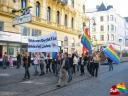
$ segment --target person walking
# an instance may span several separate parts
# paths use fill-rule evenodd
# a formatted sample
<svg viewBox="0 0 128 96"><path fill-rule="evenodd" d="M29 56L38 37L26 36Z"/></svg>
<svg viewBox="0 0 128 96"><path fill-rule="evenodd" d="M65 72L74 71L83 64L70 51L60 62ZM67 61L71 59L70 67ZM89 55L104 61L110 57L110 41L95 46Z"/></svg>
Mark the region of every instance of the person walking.
<svg viewBox="0 0 128 96"><path fill-rule="evenodd" d="M67 69L68 71L68 64L69 60L68 57L68 53L65 53L64 55L64 59L61 66L60 71L59 78L58 82L57 87L65 86L67 84L68 74Z"/></svg>
<svg viewBox="0 0 128 96"><path fill-rule="evenodd" d="M40 63L40 69L41 71L40 76L44 75L45 74L44 69L45 64L46 66L45 57L43 53L41 54Z"/></svg>
<svg viewBox="0 0 128 96"><path fill-rule="evenodd" d="M93 56L94 64L94 68L92 73L94 73L92 75L96 77L98 76L98 72L100 59L100 53L98 52L94 52Z"/></svg>
<svg viewBox="0 0 128 96"><path fill-rule="evenodd" d="M9 58L9 64L10 68L13 68L13 60L11 55Z"/></svg>
<svg viewBox="0 0 128 96"><path fill-rule="evenodd" d="M73 68L72 70L73 66L73 59L70 53L68 59L69 59L67 63L68 63L67 66L68 78L68 82L71 82L72 80L72 72Z"/></svg>
<svg viewBox="0 0 128 96"><path fill-rule="evenodd" d="M8 58L6 51L3 56L2 65L3 63L3 69L6 69L7 68Z"/></svg>
<svg viewBox="0 0 128 96"><path fill-rule="evenodd" d="M25 72L23 80L30 79L29 66L30 68L31 59L28 55L28 53L25 53L23 57L23 66L25 70Z"/></svg>
<svg viewBox="0 0 128 96"><path fill-rule="evenodd" d="M18 51L17 56L17 65L16 63L17 67L15 68L19 69L21 65L21 59L22 61L21 56L21 55Z"/></svg>
<svg viewBox="0 0 128 96"><path fill-rule="evenodd" d="M113 62L108 56L107 58L109 66L109 71L112 71L113 69Z"/></svg>
<svg viewBox="0 0 128 96"><path fill-rule="evenodd" d="M74 75L76 72L76 68L78 65L78 57L75 53L74 55L73 62L73 71Z"/></svg>
<svg viewBox="0 0 128 96"><path fill-rule="evenodd" d="M51 65L50 54L47 55L46 66L46 73L48 73L48 71L51 72L51 66L50 68Z"/></svg>
<svg viewBox="0 0 128 96"><path fill-rule="evenodd" d="M80 56L80 62L79 60L80 66L81 76L85 74L84 68L85 64L85 59L83 53L81 58Z"/></svg>
<svg viewBox="0 0 128 96"><path fill-rule="evenodd" d="M38 72L39 62L40 64L39 60L39 56L36 54L38 53L34 54L33 62L34 66L35 73L34 74L35 76L38 75L39 71Z"/></svg>
<svg viewBox="0 0 128 96"><path fill-rule="evenodd" d="M90 76L95 76L93 75L94 65L94 61L92 56L89 56L89 59L87 67L88 72L92 75Z"/></svg>

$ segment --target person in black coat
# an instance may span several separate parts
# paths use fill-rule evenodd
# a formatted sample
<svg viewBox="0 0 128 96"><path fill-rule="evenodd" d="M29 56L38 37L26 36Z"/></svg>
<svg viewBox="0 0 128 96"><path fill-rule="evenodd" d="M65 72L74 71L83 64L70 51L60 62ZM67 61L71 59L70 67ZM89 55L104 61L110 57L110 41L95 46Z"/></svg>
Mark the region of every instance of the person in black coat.
<svg viewBox="0 0 128 96"><path fill-rule="evenodd" d="M79 58L79 62L78 63L80 66L81 75L82 75L86 72L84 72L85 60L84 55L82 53L82 57Z"/></svg>
<svg viewBox="0 0 128 96"><path fill-rule="evenodd" d="M19 69L21 65L21 55L18 51L17 56L17 69Z"/></svg>
<svg viewBox="0 0 128 96"><path fill-rule="evenodd" d="M113 69L113 62L108 56L107 58L109 66L109 71L112 71Z"/></svg>
<svg viewBox="0 0 128 96"><path fill-rule="evenodd" d="M94 61L92 56L89 56L89 60L87 65L87 69L89 73L93 76L95 75L93 75L94 65Z"/></svg>
<svg viewBox="0 0 128 96"><path fill-rule="evenodd" d="M29 66L30 68L31 59L27 54L26 52L23 57L23 66L25 69L25 74L23 80L30 79Z"/></svg>

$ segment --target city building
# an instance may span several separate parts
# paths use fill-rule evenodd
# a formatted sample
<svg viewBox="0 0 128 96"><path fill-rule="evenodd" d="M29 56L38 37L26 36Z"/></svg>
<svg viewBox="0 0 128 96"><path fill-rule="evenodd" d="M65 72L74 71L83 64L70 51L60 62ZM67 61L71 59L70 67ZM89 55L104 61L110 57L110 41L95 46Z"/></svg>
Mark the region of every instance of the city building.
<svg viewBox="0 0 128 96"><path fill-rule="evenodd" d="M99 50L103 47L105 47L109 45L110 44L112 44L116 49L116 50L120 51L125 49L127 48L126 43L127 43L126 38L127 38L126 34L128 34L128 23L127 23L125 18L120 16L120 15L116 13L116 11L113 7L112 5L105 6L103 2L100 6L96 6L96 7L97 8L92 10L92 9L87 12L88 18L88 27L90 28L90 32L92 41L93 47L96 47L97 50Z"/></svg>
<svg viewBox="0 0 128 96"><path fill-rule="evenodd" d="M58 43L59 49L70 53L76 50L80 52L81 49L80 44L80 34L83 29L83 23L85 20L85 0L81 0L81 2L78 1L80 0L0 0L0 59L4 53L5 51L9 55L13 55L11 56L15 57L17 53L17 51L27 50L28 37L33 36L39 36L47 34L51 32L56 32L57 34ZM26 14L27 12L32 15L31 22L26 22L22 24L18 24L17 21L15 23L14 20L15 18L22 15ZM18 22L24 21L20 19Z"/></svg>

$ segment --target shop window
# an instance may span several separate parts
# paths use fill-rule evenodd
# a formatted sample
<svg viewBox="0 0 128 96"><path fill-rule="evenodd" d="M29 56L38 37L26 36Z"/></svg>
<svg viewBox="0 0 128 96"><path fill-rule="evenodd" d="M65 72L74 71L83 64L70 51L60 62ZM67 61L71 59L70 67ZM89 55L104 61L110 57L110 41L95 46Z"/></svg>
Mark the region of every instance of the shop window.
<svg viewBox="0 0 128 96"><path fill-rule="evenodd" d="M0 21L0 31L4 31L4 22Z"/></svg>
<svg viewBox="0 0 128 96"><path fill-rule="evenodd" d="M10 47L8 49L8 55L12 55L10 56L14 55L14 48Z"/></svg>

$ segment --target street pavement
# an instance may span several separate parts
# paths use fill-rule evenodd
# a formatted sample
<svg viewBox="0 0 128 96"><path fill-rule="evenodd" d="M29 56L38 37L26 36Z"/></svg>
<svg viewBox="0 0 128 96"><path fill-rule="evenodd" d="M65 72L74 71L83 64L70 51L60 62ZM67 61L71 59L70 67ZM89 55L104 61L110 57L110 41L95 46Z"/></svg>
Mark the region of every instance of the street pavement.
<svg viewBox="0 0 128 96"><path fill-rule="evenodd" d="M73 81L68 84L67 86L60 88L58 88L56 87L57 81L58 78L54 76L54 75L50 73L43 76L34 76L33 74L34 72L33 67L32 65L30 70L31 74L31 79L27 81L23 81L22 79L24 74L24 69L22 68L18 69L14 68L9 68L5 70L1 69L0 70L0 96L109 96L109 91L112 85L122 82L128 82L128 75L127 77L128 70L128 66L127 62L125 62L118 65L114 65L114 70L112 71L108 71L108 66L106 65L101 65L99 71L99 75L97 78L91 77L90 76L87 71L86 74L84 76L80 76L80 73L78 73L74 76L73 77Z"/></svg>

